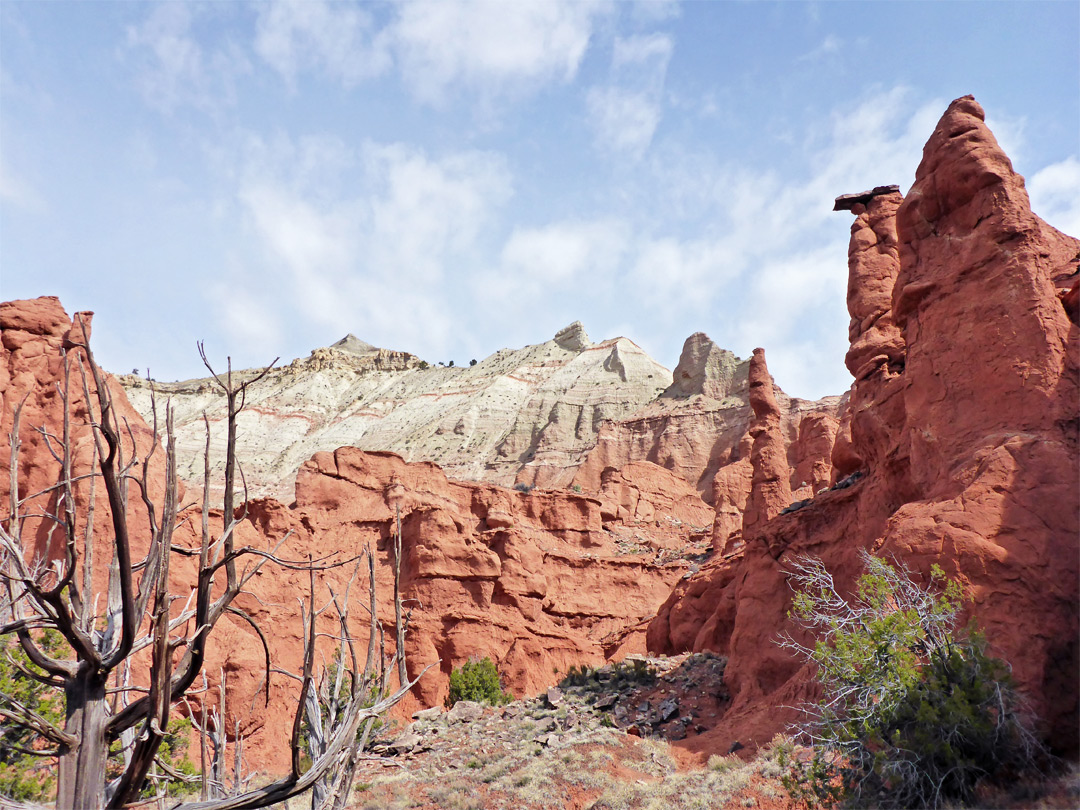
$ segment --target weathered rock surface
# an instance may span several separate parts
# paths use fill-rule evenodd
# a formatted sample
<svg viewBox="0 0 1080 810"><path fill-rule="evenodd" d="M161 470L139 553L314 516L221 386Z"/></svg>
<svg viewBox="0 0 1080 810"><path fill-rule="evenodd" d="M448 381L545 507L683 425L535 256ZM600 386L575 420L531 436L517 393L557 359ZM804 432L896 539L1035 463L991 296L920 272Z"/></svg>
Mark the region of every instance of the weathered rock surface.
<svg viewBox="0 0 1080 810"><path fill-rule="evenodd" d="M750 363L749 374L750 402L754 415L749 432L753 440L750 457L752 469L751 486L743 517L743 536L748 537L763 523L778 515L792 500L790 481L791 473L781 427L781 414L773 389L773 382L768 370L763 349L756 348Z"/></svg>
<svg viewBox="0 0 1080 810"><path fill-rule="evenodd" d="M51 297L0 303L0 459L0 490L3 494L1 513L6 517L11 483L10 459L12 430L16 409L20 411L19 441L21 448L18 475L20 497L28 498L57 484L62 469L50 452L48 440L35 428L50 425L54 436L62 435L64 404L58 385L63 385L66 349L70 363L70 410L72 414L72 445L75 465L85 467L92 458L93 437L80 418L88 409L78 362L83 353L73 348L90 336L93 312L81 312L70 319L57 298ZM112 396L118 419L129 424L140 455L153 445L154 435L131 406L114 378L106 374L104 380ZM24 539L33 538L34 553L44 558L55 556L62 542L62 533L50 522L31 516L23 526ZM55 512L59 491L51 491L47 496L31 500L23 506L25 513ZM152 463L147 481L152 497L160 497L164 480L162 464ZM89 498L89 483L83 480L74 487L75 498L84 506ZM144 520L146 513L140 498L132 498L130 506L134 522ZM107 501L103 486L95 489L95 502L103 514ZM87 384L97 414L97 386L87 371ZM105 537L110 529L101 520L95 527L96 536Z"/></svg>
<svg viewBox="0 0 1080 810"><path fill-rule="evenodd" d="M850 587L859 573L859 548L894 556L925 576L935 562L962 583L993 650L1008 661L1058 750L1077 751L1080 482L1078 478L1078 336L1054 284L1074 271L1080 242L1047 226L1031 213L1024 185L986 127L981 108L968 96L951 104L928 143L908 199L885 193L853 204L849 299L852 324L848 364L856 378L833 450L837 485L802 507L749 527L739 552L715 558L678 587L647 631L649 649L666 652L711 649L730 655L725 677L733 698L718 743L753 740L761 744L795 717L788 707L809 696L809 672L774 643L777 632L792 629L785 616L791 600L784 561L795 554L821 557L838 582Z"/></svg>
<svg viewBox="0 0 1080 810"><path fill-rule="evenodd" d="M314 455L298 473L295 503L290 508L268 499L252 503L244 537L277 540L292 532L281 553L295 557L310 553L350 556L367 547L374 548L381 562L377 570L380 621L392 627L392 532L399 509L402 528L402 591L406 606L413 608L406 645L411 675L433 666L399 710L403 717L420 707L441 705L447 694L449 672L469 660L489 657L495 661L507 688L517 695L533 695L550 687L572 666L602 664L612 652L626 647L626 634L643 625L690 566L680 555L690 541L694 528L681 524L678 498L645 505L646 475L631 476L637 483L618 490L637 494L636 509L650 514L652 520L640 523L627 513L628 526L647 541L631 548L620 541L620 519L603 520L601 501L568 491L522 492L484 484L450 481L434 463L409 464L391 453L342 448ZM243 608L274 631L272 654L283 669L299 668L300 626L294 615L296 595L304 588L302 575L282 572L260 576ZM294 697L286 688L271 693L271 708L246 714L260 683L255 677L237 680L231 702L252 739L244 745L260 762L284 765L278 744ZM223 653L227 670L258 672L258 647L252 635L245 644L228 641ZM322 578L340 594L349 571L330 571ZM363 643L367 631L358 627L356 634Z"/></svg>
<svg viewBox="0 0 1080 810"><path fill-rule="evenodd" d="M734 354L717 346L706 334L699 332L692 335L685 341L678 365L673 373L673 384L661 395L665 397L688 397L698 394L714 399L723 400L734 393L740 361Z"/></svg>
<svg viewBox="0 0 1080 810"><path fill-rule="evenodd" d="M508 687L517 694L533 694L549 686L573 665L603 664L609 650L624 649L691 564L682 555L706 530L712 514L693 489L666 470L643 462L612 478L599 499L567 490L522 492L485 484L451 482L433 463L409 464L396 455L345 448L316 454L301 467L291 508L271 499L254 500L236 534L238 544L261 548L284 539L278 553L282 559L350 558L369 545L378 555L379 619L392 627L391 533L400 508L403 537L403 594L413 610L408 643L411 673L435 665L400 711L442 704L450 670L473 657L493 657ZM20 492L24 494L51 487L60 475L36 426L58 431L64 416L54 384L63 377L61 349L72 325L56 298L0 305L3 353L0 374L4 436L11 430L13 408L22 402ZM226 618L214 629L205 669L211 676L206 705L215 705L222 676L228 692L228 727L239 722L250 764L272 772L286 766L283 748L296 699L295 682L272 675L268 708L256 699L264 682L263 651L257 635L244 623ZM235 603L266 629L275 666L292 672L300 669L301 630L296 601L308 593L305 573L267 566ZM118 414L126 420L144 453L154 437L115 382L109 380ZM353 569L346 567L321 574L318 599L342 592ZM172 569L177 593L186 593L195 573L190 560L178 557ZM58 549L44 544L48 532L31 524L25 536L40 556L56 556ZM77 471L91 464L89 432L75 432ZM133 499L134 552L145 551L141 499ZM191 547L197 512L178 528L174 543ZM108 534L103 487L97 487L97 535ZM155 466L150 477L151 494L160 499L163 477ZM72 405L76 418L86 407L78 385ZM75 491L83 507L89 492L84 482ZM366 642L366 622L359 622L358 641ZM213 512L210 521L220 527L221 513ZM327 640L337 632L327 624Z"/></svg>
<svg viewBox="0 0 1080 810"><path fill-rule="evenodd" d="M1008 659L1059 750L1077 751L1080 474L1078 470L1078 334L1072 300L1080 243L1032 216L1023 184L985 126L979 106L968 97L953 103L931 137L907 200L888 187L852 196L840 207L855 214L849 251L849 369L856 379L847 395L813 404L790 398L772 384L762 354L742 363L697 333L688 340L674 380L626 338L593 344L578 323L544 344L498 353L471 368L423 368L412 355L375 349L352 336L270 375L253 394L240 426L247 471L277 493L296 477L286 505L267 498L253 503L237 538L254 546L286 537L281 556L352 555L368 545L379 555L379 619L389 623L391 533L398 508L403 519L403 590L414 609L408 646L412 672L439 661L401 712L442 703L450 669L471 657L492 657L515 694L541 693L570 667L649 647L656 652L713 651L730 657L724 675L731 699L718 726L695 738L715 751L767 740L795 716L785 708L810 695L809 672L774 643L791 603L784 570L791 555L820 556L843 585L858 577L858 549L894 555L924 575L935 562L961 581L995 652ZM60 348L72 344L71 323L55 298L0 305L2 455L13 406L24 398L22 492L47 487L58 474L34 425L60 423L54 384L62 375ZM247 625L222 622L211 646L207 669L227 676L231 719L240 721L251 759L270 771L284 764L279 743L295 702L295 683L273 675L270 708L250 704L261 685L263 653ZM301 632L294 605L307 586L303 573L266 571L240 606L272 631L275 659L283 669L298 669ZM222 414L209 380L160 386L178 405L189 480L201 469L201 411ZM150 432L116 387L115 399L144 448ZM145 411L149 389L126 377L131 396ZM475 479L552 487L518 492ZM325 576L339 593L350 572L336 569ZM369 452L340 446L359 442L400 452ZM89 464L89 443L80 435L80 464ZM174 571L179 583L192 572L182 564Z"/></svg>
<svg viewBox="0 0 1080 810"><path fill-rule="evenodd" d="M628 339L618 338L593 344L578 321L544 343L515 350L501 350L471 367L430 367L411 354L377 349L351 335L271 373L248 392L248 407L240 419L238 449L252 494L291 501L297 469L316 452L350 446L394 452L411 461L434 461L455 478L507 485L568 486L585 454L594 447L600 424L638 410L671 384L671 374ZM170 396L176 408L182 479L202 485L203 412L208 412L212 423L220 423L225 415L212 379L155 384L160 394ZM149 419L150 384L136 376L121 376L133 404ZM224 445L214 443L215 465L220 467Z"/></svg>
<svg viewBox="0 0 1080 810"><path fill-rule="evenodd" d="M750 444L744 444L753 414L750 405L749 377L750 361L743 361L717 346L701 332L687 338L673 384L660 397L630 415L601 424L594 449L587 454L572 481L586 492L597 492L605 469L619 469L635 461L648 461L671 470L677 476L693 485L707 503L714 504L719 490L728 509L739 509L737 524L741 526L741 509L750 490L738 471L721 472L725 467L746 458ZM827 433L835 430L840 402L837 396L814 402L789 397L777 387L774 392L780 417L780 430L791 467L814 478L814 465L826 470L826 478L831 476L831 453L798 441L803 418L828 422ZM792 489L810 493L810 479L791 480ZM725 523L718 544L727 537Z"/></svg>

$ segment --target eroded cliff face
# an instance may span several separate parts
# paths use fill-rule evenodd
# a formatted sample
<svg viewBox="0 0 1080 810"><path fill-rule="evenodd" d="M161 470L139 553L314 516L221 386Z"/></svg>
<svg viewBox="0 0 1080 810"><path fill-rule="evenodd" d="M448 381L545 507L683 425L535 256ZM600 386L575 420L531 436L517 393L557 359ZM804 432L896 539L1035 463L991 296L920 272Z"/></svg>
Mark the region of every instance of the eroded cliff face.
<svg viewBox="0 0 1080 810"><path fill-rule="evenodd" d="M369 545L379 557L379 617L391 621L390 539L398 510L402 516L404 594L415 607L408 644L412 672L439 661L402 710L441 703L450 669L471 657L493 657L514 693L532 694L556 682L569 667L639 651L713 650L725 654L732 702L720 724L683 744L708 753L765 741L796 717L788 708L811 694L810 672L774 644L790 605L785 565L794 554L821 557L841 584L859 576L858 549L891 554L924 575L935 562L961 581L995 652L1008 660L1058 749L1075 752L1077 722L1080 482L1078 468L1078 333L1072 296L1080 244L1032 216L1024 188L969 97L952 103L931 138L907 199L888 187L857 197L848 258L852 388L844 397L813 403L789 398L772 383L762 351L742 362L699 334L690 337L673 380L626 338L593 344L578 323L544 344L494 355L471 369L421 369L416 358L347 339L270 376L241 419L241 455L261 480L290 483L284 503L267 498L253 503L237 536L253 546L284 539L281 557L350 556ZM21 492L48 488L58 473L35 426L62 424L55 388L71 323L55 298L0 305L3 456L13 407L23 400ZM261 687L262 653L257 637L244 623L222 622L211 645L207 672L226 674L232 720L240 720L252 761L267 769L285 765L279 741L292 717L296 683L274 676L269 708L251 701ZM301 646L296 604L308 585L300 572L266 570L239 605L271 630L275 663L297 670ZM182 446L191 479L201 467L201 410L221 408L206 380L168 386L188 432ZM153 437L114 381L107 383L144 451ZM399 455L341 446L385 434L378 446L400 448ZM540 484L528 493L454 477ZM335 568L323 583L341 592L351 571ZM89 435L78 435L78 465L90 464ZM178 562L173 578L182 591L194 571ZM147 390L128 380L130 395L146 410ZM190 545L193 519L178 530L177 541ZM153 469L150 484L160 492L160 468Z"/></svg>
<svg viewBox="0 0 1080 810"><path fill-rule="evenodd" d="M53 488L61 478L61 464L52 454L59 451L57 441L63 434L64 417L65 351L68 356L69 405L73 464L84 469L92 462L94 440L83 419L87 411L87 391L97 414L97 387L75 344L82 344L90 337L93 312L80 312L70 319L57 297L44 297L32 300L0 303L0 459L0 488L3 518L8 515L11 486L11 437L17 411L20 417L17 437L20 447L17 482L20 499L29 499L22 508L29 516L22 527L23 539L42 558L56 557L62 547L62 533L52 522L35 516L47 511L56 515L61 493ZM118 418L131 426L126 439L133 439L140 460L152 446L155 435L126 400L122 387L108 374L104 375ZM146 480L151 497L160 499L163 490L164 470L161 458L151 459ZM130 507L133 526L145 521L147 511L139 498L133 498ZM91 497L88 481L76 482L72 493L84 507ZM92 495L100 515L105 513L107 502L104 487L98 486ZM95 536L105 537L110 530L107 522L99 520L94 527ZM42 434L40 427L48 427L51 439Z"/></svg>
<svg viewBox="0 0 1080 810"><path fill-rule="evenodd" d="M706 335L698 332L687 339L671 386L659 397L633 414L601 424L594 449L588 452L572 480L585 491L596 491L606 469L618 469L637 461L649 461L667 469L696 488L703 500L716 508L712 540L717 550L739 540L743 510L750 493L751 424L753 419L751 378L753 360L742 360L715 345ZM832 481L832 446L842 404L841 397L827 397L815 402L789 397L769 377L778 429L776 436L787 466L786 486L800 498L809 497Z"/></svg>
<svg viewBox="0 0 1080 810"><path fill-rule="evenodd" d="M559 680L570 668L644 651L644 626L674 585L708 549L713 510L700 499L695 489L668 470L643 461L607 473L597 493L588 496L569 489L519 491L488 484L451 481L435 463L409 464L395 454L346 448L316 454L301 466L290 507L271 499L254 500L236 531L237 544L268 549L284 560L348 560L370 547L377 557L377 613L384 626L393 628L391 537L399 514L402 528L402 592L412 616L406 645L412 675L432 666L400 711L441 704L447 693L449 671L475 657L495 659L508 689L519 695L536 694ZM63 380L63 352L73 325L55 298L0 305L3 353L0 374L4 435L12 429L13 409L21 403L19 490L22 496L52 487L61 475L37 426L58 434L64 416L55 383ZM270 675L269 704L263 704L264 656L259 636L245 622L226 617L217 626L208 645L206 706L217 704L223 678L226 686L226 725L243 733L249 766L272 772L288 767L287 739L297 698L297 684L286 676ZM298 605L308 594L305 572L268 564L234 603L263 627L275 667L295 673L301 669L302 629ZM76 475L88 471L92 463L90 432L79 426L86 407L78 371L74 369L73 413ZM123 389L106 375L119 415L128 423L142 455L153 445L153 433L126 400ZM30 557L56 560L63 550L58 536L31 521L24 535ZM348 565L319 573L316 601L344 594L354 567ZM171 574L174 594L188 595L196 575L192 558L176 557ZM196 548L200 519L197 505L182 515L173 543ZM144 554L148 536L141 499L133 498L130 525L135 555ZM95 492L95 537L108 548L110 526L102 486ZM366 642L367 621L354 619L367 599L363 580L352 584L354 632L361 649ZM162 464L150 465L150 496L160 501L164 480ZM96 584L103 590L110 556L100 550L95 558ZM336 632L328 616L323 618L323 656L330 657ZM74 488L80 515L85 515L91 492L87 479ZM211 511L211 528L220 532L221 512ZM55 508L55 490L42 505ZM10 484L5 464L2 484Z"/></svg>
<svg viewBox="0 0 1080 810"><path fill-rule="evenodd" d="M291 501L298 468L315 453L345 446L392 451L411 461L433 461L455 478L511 486L515 484L567 487L585 454L593 447L601 424L637 411L671 384L671 373L625 337L593 343L577 321L546 342L516 350L502 350L469 367L429 366L411 354L375 348L351 336L273 371L249 389L248 406L239 419L239 450L252 494ZM182 478L191 484L202 482L203 413L216 425L224 421L224 408L212 379L154 384L160 395L170 397L175 405ZM134 406L149 420L151 386L147 381L128 375L120 377ZM224 446L213 443L214 466L222 465Z"/></svg>
<svg viewBox="0 0 1080 810"><path fill-rule="evenodd" d="M298 473L295 503L290 508L268 498L253 503L240 536L244 542L267 544L285 540L280 556L303 560L308 553L346 559L369 547L377 556L378 613L392 649L392 536L399 515L402 529L402 596L410 617L406 646L410 677L431 668L395 713L406 718L414 709L443 705L451 670L472 659L491 657L513 695L534 695L560 680L571 666L596 665L644 650L644 626L676 582L708 547L707 524L712 515L688 485L647 462L624 471L605 484L602 499L562 490L523 492L491 485L451 481L434 463L407 463L395 454L342 448L313 456ZM297 697L294 682L274 677L269 708L260 701L261 648L252 630L237 622L215 635L210 666L228 673L230 710L243 729L248 757L265 769L288 766L280 741L286 737ZM277 667L296 672L301 666L301 631L295 604L307 588L303 573L266 570L238 604L271 632L271 653ZM351 567L322 572L319 593L344 593ZM367 641L366 620L354 621L354 635L361 646ZM337 631L326 626L328 640Z"/></svg>
<svg viewBox="0 0 1080 810"><path fill-rule="evenodd" d="M784 563L796 554L821 557L839 582L850 586L859 573L858 549L893 556L924 576L935 562L961 582L994 651L1009 661L1055 747L1074 754L1077 748L1080 481L1078 477L1077 331L1057 290L1075 270L1080 241L1055 231L1032 214L1023 184L987 127L979 104L967 96L952 103L931 137L907 199L886 192L856 206L849 253L850 369L856 378L832 453L838 484L802 507L761 521L747 508L742 548L717 558L677 588L648 630L652 650L714 649L731 656L726 672L733 703L719 727L692 745L720 747L735 740L762 743L795 717L787 707L808 696L810 672L774 644L778 632L793 630L785 616L791 602ZM753 460L753 479L770 481L764 460Z"/></svg>
<svg viewBox="0 0 1080 810"><path fill-rule="evenodd" d="M698 332L687 339L674 377L626 337L593 343L577 321L545 343L497 353L468 368L428 367L410 354L377 349L351 335L267 375L249 390L249 406L240 416L238 448L251 494L291 501L298 468L314 453L349 446L395 452L410 461L435 461L454 479L599 493L605 470L644 460L662 466L694 486L705 503L714 503L714 477L719 469L740 459L738 448L749 424L748 364ZM807 437L834 433L839 401L834 396L815 403L791 398L777 389L785 442L792 456L792 488L809 496L831 477L830 451ZM211 378L177 383L154 383L159 396L170 396L176 408L182 479L201 488L204 411L215 426L225 418L219 394ZM133 404L150 420L151 384L135 376L120 376ZM731 507L741 507L750 488L731 491ZM213 467L222 467L223 444L212 443ZM730 530L724 523L715 540L722 547ZM808 433L802 422L807 416L816 427ZM725 474L728 488L742 478Z"/></svg>

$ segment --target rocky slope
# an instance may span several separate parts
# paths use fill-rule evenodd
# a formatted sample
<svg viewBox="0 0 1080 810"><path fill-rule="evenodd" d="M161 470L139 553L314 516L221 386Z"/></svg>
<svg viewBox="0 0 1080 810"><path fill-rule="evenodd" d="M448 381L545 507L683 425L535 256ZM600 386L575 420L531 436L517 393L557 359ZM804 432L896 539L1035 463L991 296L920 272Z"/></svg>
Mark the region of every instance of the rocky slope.
<svg viewBox="0 0 1080 810"><path fill-rule="evenodd" d="M254 500L237 532L237 542L259 548L284 540L278 555L296 561L310 555L347 560L369 546L378 556L378 607L380 620L392 627L391 537L397 513L402 518L402 593L413 610L407 645L411 673L434 665L403 709L442 704L450 670L473 657L493 657L515 694L535 694L573 665L600 665L609 657L644 650L644 625L674 586L709 550L712 511L690 486L669 471L644 461L610 472L596 494L588 496L566 489L525 492L482 483L452 481L432 462L410 464L390 452L369 453L348 447L317 453L300 467L291 506L269 499ZM0 373L3 435L11 431L14 408L21 404L19 486L22 495L48 489L60 475L38 426L59 432L64 416L55 385L64 378L62 351L73 326L56 298L6 303L0 308L3 352ZM279 771L287 754L280 745L296 702L296 683L285 677L272 676L269 708L256 699L263 685L263 651L258 637L246 624L225 619L215 631L205 667L212 683L205 697L212 706L222 677L228 685L228 727L239 723L251 764ZM266 630L275 667L298 672L302 647L297 602L307 591L303 572L269 567L259 574L236 603ZM145 453L154 438L114 381L107 378L117 408ZM24 535L33 556L56 558L61 550L45 528L30 522ZM344 591L352 568L328 570L320 579L318 599ZM183 516L173 540L177 546L194 547L199 518L195 508ZM187 593L194 576L191 559L178 558L172 567L175 593ZM135 554L145 550L142 500L134 498L130 524ZM89 431L76 428L76 473L91 465ZM95 537L108 540L108 524L101 486L95 494ZM161 465L152 465L148 479L151 494L160 499L163 477ZM82 516L91 494L85 479L74 491ZM76 425L86 406L77 385L72 408ZM109 559L98 554L99 584ZM41 504L55 510L55 490ZM213 513L210 523L220 526L221 513Z"/></svg>
<svg viewBox="0 0 1080 810"><path fill-rule="evenodd" d="M625 337L591 343L581 323L573 323L547 342L514 350L502 350L470 367L429 366L412 355L373 348L352 336L274 371L252 388L239 427L239 453L253 494L291 501L297 469L316 452L350 446L395 452L407 460L437 462L451 477L510 486L516 483L567 486L584 454L594 446L600 423L631 413L652 400L671 384L671 373ZM219 423L224 417L223 405L210 378L154 385L174 403L183 463L179 474L188 482L201 482L203 464L198 458L204 442L203 412ZM132 404L150 421L150 384L136 376L122 376Z"/></svg>
<svg viewBox="0 0 1080 810"><path fill-rule="evenodd" d="M678 587L648 629L649 648L656 651L713 650L730 655L726 677L733 701L713 740L719 747L736 739L764 742L794 716L787 707L808 696L809 672L773 642L779 630L789 630L786 561L796 555L820 556L840 583L851 584L859 573L858 549L894 556L924 577L935 562L961 582L993 650L1008 661L1057 750L1076 754L1077 737L1080 492L1078 476L1078 331L1059 292L1076 272L1080 241L1052 229L1032 214L1023 183L985 125L983 110L967 96L952 103L928 142L908 198L887 190L855 205L849 256L850 369L856 377L832 454L839 484L806 503L787 508L777 424L767 402L753 410L752 493L743 520L744 547L715 559Z"/></svg>
<svg viewBox="0 0 1080 810"><path fill-rule="evenodd" d="M316 452L347 446L395 452L407 460L437 462L452 478L512 486L569 487L596 495L605 471L648 460L692 484L706 503L715 503L713 479L718 468L739 459L738 448L749 421L747 362L720 348L701 332L688 338L674 376L625 337L592 344L580 323L573 323L545 343L497 353L469 368L429 367L410 354L376 349L352 336L273 372L251 388L248 407L241 416L238 450L252 494L290 502L299 466ZM830 480L829 451L840 401L835 396L815 403L791 398L777 390L787 444L792 447L793 489L810 495ZM154 383L160 399L168 396L175 406L182 460L180 474L189 485L201 488L205 412L214 424L223 420L223 405L211 378L175 383ZM151 422L151 385L139 377L121 376L132 404ZM823 448L805 447L803 419L823 427L829 438ZM732 493L730 481L720 497L730 511L739 509L749 490L742 480ZM220 467L224 444L214 442L215 465ZM725 523L717 533L721 546L732 527Z"/></svg>

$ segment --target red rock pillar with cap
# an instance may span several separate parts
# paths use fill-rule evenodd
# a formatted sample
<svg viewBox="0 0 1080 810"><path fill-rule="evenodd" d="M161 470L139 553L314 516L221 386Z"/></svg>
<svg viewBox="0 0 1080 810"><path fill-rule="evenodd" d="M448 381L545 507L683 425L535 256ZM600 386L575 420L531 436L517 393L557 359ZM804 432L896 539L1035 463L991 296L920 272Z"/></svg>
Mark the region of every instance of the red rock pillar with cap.
<svg viewBox="0 0 1080 810"><path fill-rule="evenodd" d="M757 528L777 515L791 503L790 470L787 459L787 452L781 429L781 413L775 397L773 382L766 363L764 349L755 348L749 367L749 397L754 416L749 432L752 438L751 461L753 471L751 489L743 519L743 538L750 539Z"/></svg>
<svg viewBox="0 0 1080 810"><path fill-rule="evenodd" d="M896 227L896 213L904 199L895 185L860 194L837 198L836 210L849 210L857 216L852 225L848 254L849 277L847 295L850 346L844 362L854 379L844 426L833 449L834 475L838 480L858 470L878 469L887 457L896 455L899 427L904 421L903 395L900 386L905 364L906 345L902 332L893 319L892 306L893 290L900 268L899 251Z"/></svg>

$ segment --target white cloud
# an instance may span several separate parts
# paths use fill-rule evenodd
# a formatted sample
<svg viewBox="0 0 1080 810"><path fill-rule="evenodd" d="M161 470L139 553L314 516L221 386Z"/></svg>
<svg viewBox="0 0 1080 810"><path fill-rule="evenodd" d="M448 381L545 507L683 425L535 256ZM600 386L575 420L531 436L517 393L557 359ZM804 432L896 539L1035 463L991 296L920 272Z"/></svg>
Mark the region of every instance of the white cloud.
<svg viewBox="0 0 1080 810"><path fill-rule="evenodd" d="M574 78L589 44L597 18L609 12L609 3L580 0L515 0L512 4L498 0L416 0L398 6L399 15L389 30L405 82L420 100L441 104L450 94L450 87L461 85L490 94L498 94L551 81L567 82Z"/></svg>
<svg viewBox="0 0 1080 810"><path fill-rule="evenodd" d="M634 2L624 3L625 6L629 6L630 18L639 24L648 25L679 18L682 12L680 0L638 0Z"/></svg>
<svg viewBox="0 0 1080 810"><path fill-rule="evenodd" d="M993 108L986 112L986 124L992 131L999 146L1010 159L1014 167L1022 165L1026 162L1028 144L1026 131L1028 122L1026 116L1013 116Z"/></svg>
<svg viewBox="0 0 1080 810"><path fill-rule="evenodd" d="M755 169L691 153L682 161L670 159L667 147L649 163L654 179L643 188L653 195L648 210L672 214L644 225L628 250L625 280L641 303L637 320L647 317L657 335L682 336L701 328L721 344L741 354L763 344L776 379L791 395L812 396L843 392L850 382L842 361L847 344L846 279L846 246L850 217L831 211L835 196L895 182L905 189L912 182L923 145L946 106L942 101L918 103L910 91L896 88L878 91L832 115L793 144L795 171L786 173L772 168ZM686 232L679 225L690 216L693 224Z"/></svg>
<svg viewBox="0 0 1080 810"><path fill-rule="evenodd" d="M278 0L259 5L254 47L258 54L293 86L301 69L316 69L350 87L387 69L391 62L384 37L375 35L373 19L362 7L343 3L329 3L322 0Z"/></svg>
<svg viewBox="0 0 1080 810"><path fill-rule="evenodd" d="M606 150L613 149L620 153L639 158L649 146L660 120L660 110L658 104L646 93L630 91L617 87L592 88L587 98L591 124L595 132L598 149Z"/></svg>
<svg viewBox="0 0 1080 810"><path fill-rule="evenodd" d="M209 112L222 103L230 103L234 95L233 83L236 77L250 70L250 65L237 48L229 45L207 52L199 43L192 30L196 19L195 10L201 8L189 3L159 3L141 24L126 27L126 55L135 61L136 84L148 104L165 113L171 113L185 104Z"/></svg>
<svg viewBox="0 0 1080 810"><path fill-rule="evenodd" d="M5 161L0 160L0 202L4 203L31 213L43 213L48 210L48 206L42 195L24 178L14 174Z"/></svg>
<svg viewBox="0 0 1080 810"><path fill-rule="evenodd" d="M797 58L796 62L819 62L827 58L840 52L843 42L840 38L833 34L827 34L821 43L810 51Z"/></svg>
<svg viewBox="0 0 1080 810"><path fill-rule="evenodd" d="M634 261L627 274L627 279L644 302L646 311L673 324L677 323L690 313L702 314L712 306L719 291L744 269L745 255L741 255L737 247L728 239L706 239L682 240L667 236L641 240L636 247Z"/></svg>
<svg viewBox="0 0 1080 810"><path fill-rule="evenodd" d="M469 151L436 158L402 145L367 144L354 152L332 139L311 139L295 143L283 137L269 144L255 139L244 147L251 158L242 173L236 196L249 233L249 252L244 263L226 282L229 289L274 288L280 304L263 317L290 324L290 331L355 332L381 345L429 353L444 345L453 329L454 314L448 291L463 280L455 277L455 268L476 264L480 240L493 215L512 193L509 173L501 156ZM253 333L250 318L239 317L235 329ZM280 325L265 326L267 335L282 331Z"/></svg>
<svg viewBox="0 0 1080 810"><path fill-rule="evenodd" d="M649 147L661 119L666 72L673 48L672 38L661 34L617 39L614 44L610 83L590 89L586 99L590 124L594 132L597 147L603 151L615 150L619 155L639 159Z"/></svg>
<svg viewBox="0 0 1080 810"><path fill-rule="evenodd" d="M516 278L534 278L544 285L559 284L569 281L580 282L608 282L623 253L628 236L628 230L624 224L613 220L586 222L562 222L539 228L516 228L502 249L502 266Z"/></svg>
<svg viewBox="0 0 1080 810"><path fill-rule="evenodd" d="M1080 236L1080 161L1075 155L1047 166L1035 173L1027 184L1033 211L1056 228L1074 237Z"/></svg>
<svg viewBox="0 0 1080 810"><path fill-rule="evenodd" d="M466 253L473 245L498 206L511 195L510 176L501 157L488 153L461 153L434 161L418 151L396 146L368 148L366 163L381 192L371 203L372 223L371 240L368 246L371 262L422 283L439 280L447 255Z"/></svg>
<svg viewBox="0 0 1080 810"><path fill-rule="evenodd" d="M589 319L586 313L602 311L606 302L616 299L617 274L632 243L632 233L625 223L612 218L590 220L556 221L542 227L516 227L504 242L497 259L486 268L475 268L469 280L469 300L484 311L486 325L504 341L519 333L521 341L535 342L537 335L521 329L522 325L535 321L539 313L548 313L557 320Z"/></svg>
<svg viewBox="0 0 1080 810"><path fill-rule="evenodd" d="M639 65L650 66L651 71L658 67L665 70L673 49L673 41L668 35L655 33L648 35L642 35L616 39L613 47L612 66L615 71Z"/></svg>

